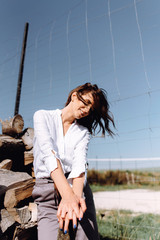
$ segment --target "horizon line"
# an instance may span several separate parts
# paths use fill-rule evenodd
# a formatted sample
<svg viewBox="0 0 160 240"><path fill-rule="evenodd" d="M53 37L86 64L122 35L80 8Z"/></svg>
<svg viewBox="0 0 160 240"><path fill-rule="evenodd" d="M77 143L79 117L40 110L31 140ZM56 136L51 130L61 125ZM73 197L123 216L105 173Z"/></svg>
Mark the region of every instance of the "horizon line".
<svg viewBox="0 0 160 240"><path fill-rule="evenodd" d="M154 157L150 158L152 157L149 158L145 157L147 158L142 157L144 158L87 158L88 161L107 161L105 162L110 161L145 161L149 160L147 161L152 160L156 160L156 161L160 160L160 157Z"/></svg>

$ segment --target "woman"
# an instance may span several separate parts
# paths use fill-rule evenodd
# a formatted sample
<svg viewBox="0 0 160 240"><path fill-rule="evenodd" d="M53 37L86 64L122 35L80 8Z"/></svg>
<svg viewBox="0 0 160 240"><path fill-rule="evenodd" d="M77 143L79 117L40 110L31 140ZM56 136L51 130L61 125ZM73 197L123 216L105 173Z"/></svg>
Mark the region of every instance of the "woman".
<svg viewBox="0 0 160 240"><path fill-rule="evenodd" d="M92 193L87 183L86 176L87 162L86 158L87 152L87 148L91 134L96 132L99 126L98 132L102 130L104 136L106 130L112 137L113 133L109 126L110 122L114 125L113 119L109 114L109 106L104 89L99 89L97 85L87 83L72 90L69 95L65 106L61 111L60 109L47 111L43 110L37 111L34 115L34 169L36 180L35 186L32 194L38 207L38 240L45 240L57 239L58 233L69 234L71 239L82 240L90 239L95 240L99 239L98 231L97 227L95 210Z"/></svg>

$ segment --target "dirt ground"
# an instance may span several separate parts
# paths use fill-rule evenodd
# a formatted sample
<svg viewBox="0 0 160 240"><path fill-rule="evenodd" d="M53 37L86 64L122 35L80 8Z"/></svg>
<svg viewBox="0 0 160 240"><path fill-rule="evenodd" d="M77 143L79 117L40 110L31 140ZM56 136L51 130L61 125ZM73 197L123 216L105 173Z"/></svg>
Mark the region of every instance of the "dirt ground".
<svg viewBox="0 0 160 240"><path fill-rule="evenodd" d="M95 206L97 210L100 209L112 210L113 209L126 210L130 210L134 212L151 213L156 214L160 214L160 191L154 191L143 189L137 189L133 190L127 190L115 191L97 192L93 194L94 196Z"/></svg>

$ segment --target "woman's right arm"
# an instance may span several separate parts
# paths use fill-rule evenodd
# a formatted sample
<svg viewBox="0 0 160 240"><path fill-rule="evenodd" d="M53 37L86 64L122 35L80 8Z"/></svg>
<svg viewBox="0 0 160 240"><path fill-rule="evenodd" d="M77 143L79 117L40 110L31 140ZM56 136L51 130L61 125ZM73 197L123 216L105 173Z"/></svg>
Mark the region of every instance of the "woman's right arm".
<svg viewBox="0 0 160 240"><path fill-rule="evenodd" d="M57 188L62 198L60 204L58 208L57 216L59 220L62 219L64 219L66 215L66 213L68 213L68 217L70 220L73 219L73 212L75 212L76 216L79 220L80 216L80 209L79 205L80 203L80 199L76 196L68 182L65 177L60 163L58 159L57 160L57 168L51 172L51 177L56 185Z"/></svg>

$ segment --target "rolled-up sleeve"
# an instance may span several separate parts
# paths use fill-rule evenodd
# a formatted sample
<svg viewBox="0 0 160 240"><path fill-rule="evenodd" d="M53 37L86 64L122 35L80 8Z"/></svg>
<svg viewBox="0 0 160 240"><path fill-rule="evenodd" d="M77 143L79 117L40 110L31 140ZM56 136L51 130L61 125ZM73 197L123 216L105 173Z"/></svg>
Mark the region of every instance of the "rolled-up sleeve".
<svg viewBox="0 0 160 240"><path fill-rule="evenodd" d="M88 131L86 129L85 135L83 137L76 146L74 150L73 160L72 164L72 168L71 172L68 177L68 179L73 178L80 177L78 176L82 175L80 174L85 172L86 174L87 158L87 154L88 146L90 138L90 135Z"/></svg>
<svg viewBox="0 0 160 240"><path fill-rule="evenodd" d="M48 122L47 117L44 110L40 110L36 112L35 113L33 117L34 127L34 135L35 149L37 144L38 144L38 152L39 150L41 154L41 158L45 165L49 173L55 169L57 168L57 163L56 158L58 158L58 155L56 151L55 145L50 133L49 126ZM54 151L55 154L54 155L52 151ZM36 153L36 148L35 151Z"/></svg>

